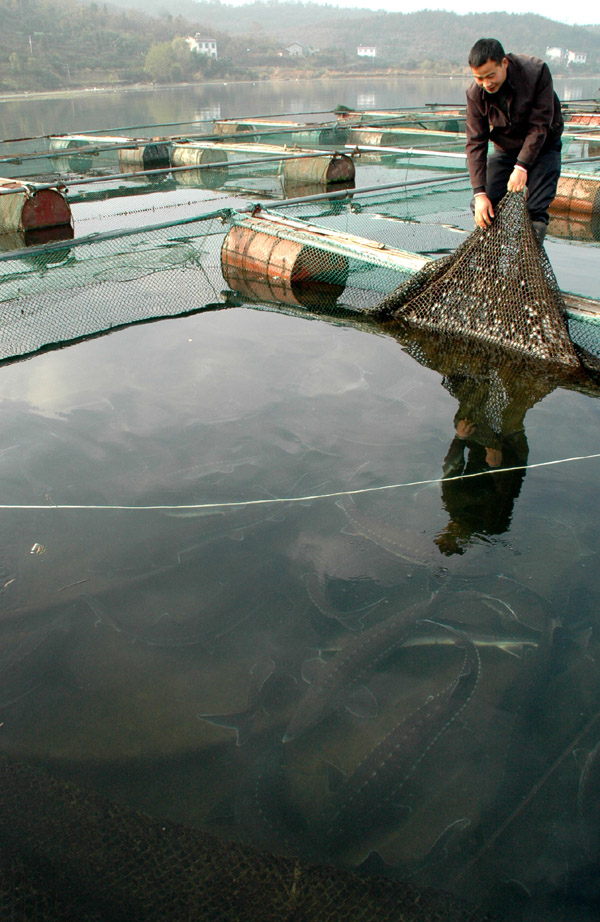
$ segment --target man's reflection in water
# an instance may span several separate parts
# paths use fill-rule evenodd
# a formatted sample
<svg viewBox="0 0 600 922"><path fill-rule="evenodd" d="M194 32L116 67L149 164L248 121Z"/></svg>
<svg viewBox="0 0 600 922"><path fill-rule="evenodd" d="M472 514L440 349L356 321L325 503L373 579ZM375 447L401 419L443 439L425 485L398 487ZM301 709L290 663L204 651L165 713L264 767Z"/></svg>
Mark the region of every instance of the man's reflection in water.
<svg viewBox="0 0 600 922"><path fill-rule="evenodd" d="M421 364L441 373L443 387L459 402L454 421L455 434L443 463L442 501L449 518L448 525L433 539L443 555L461 554L479 537L499 535L509 530L515 500L520 492L528 459L528 445L523 421L528 410L559 386L568 386L579 380L581 373L538 361L485 343L396 323L381 324L386 332L398 340L406 351Z"/></svg>
<svg viewBox="0 0 600 922"><path fill-rule="evenodd" d="M505 431L489 418L491 408L495 414L500 410L508 410L506 392L499 377L494 374L486 382L458 374L444 379L443 384L460 402L454 421L456 434L444 459L441 491L443 504L449 516L449 523L434 541L444 555L462 554L475 536L499 535L507 531L510 525L514 501L519 494L524 477L528 456L528 445L523 425L523 419L527 406L515 416L515 405L509 415L514 431ZM478 474L478 477L463 477L470 474ZM494 395L492 384L497 389Z"/></svg>

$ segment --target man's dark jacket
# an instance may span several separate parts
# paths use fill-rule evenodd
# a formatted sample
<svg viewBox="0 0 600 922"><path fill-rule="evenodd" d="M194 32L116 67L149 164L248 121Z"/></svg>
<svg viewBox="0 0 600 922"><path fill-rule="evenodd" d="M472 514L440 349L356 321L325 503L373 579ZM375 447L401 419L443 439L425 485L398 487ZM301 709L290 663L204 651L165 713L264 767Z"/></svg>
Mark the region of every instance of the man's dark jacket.
<svg viewBox="0 0 600 922"><path fill-rule="evenodd" d="M466 151L471 183L475 192L485 191L488 140L492 141L496 147L507 153L515 155L517 164L529 169L541 153L554 145L561 136L564 124L559 100L554 90L551 73L546 63L533 56L507 54L508 65L506 81L498 93L503 93L507 103L508 117L495 99L496 94L490 94L473 82L467 90L466 129L467 136Z"/></svg>

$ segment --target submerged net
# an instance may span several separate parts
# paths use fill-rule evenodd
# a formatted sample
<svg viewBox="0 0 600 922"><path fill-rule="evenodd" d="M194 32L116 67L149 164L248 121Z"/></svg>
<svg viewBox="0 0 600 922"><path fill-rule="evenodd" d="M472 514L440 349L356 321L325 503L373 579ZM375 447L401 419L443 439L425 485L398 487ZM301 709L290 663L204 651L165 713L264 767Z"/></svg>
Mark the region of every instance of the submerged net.
<svg viewBox="0 0 600 922"><path fill-rule="evenodd" d="M475 910L448 894L415 887L409 883L383 878L362 876L331 867L314 865L295 858L275 856L211 836L203 831L156 820L51 777L46 771L3 760L0 764L0 921L5 922L168 922L243 922L374 922L492 922L492 916Z"/></svg>
<svg viewBox="0 0 600 922"><path fill-rule="evenodd" d="M449 256L428 264L381 302L377 314L383 319L401 319L414 325L450 333L458 333L547 361L577 367L579 362L564 318L566 307L548 259L538 243L521 194L509 192L496 209L496 216L490 227L476 230Z"/></svg>

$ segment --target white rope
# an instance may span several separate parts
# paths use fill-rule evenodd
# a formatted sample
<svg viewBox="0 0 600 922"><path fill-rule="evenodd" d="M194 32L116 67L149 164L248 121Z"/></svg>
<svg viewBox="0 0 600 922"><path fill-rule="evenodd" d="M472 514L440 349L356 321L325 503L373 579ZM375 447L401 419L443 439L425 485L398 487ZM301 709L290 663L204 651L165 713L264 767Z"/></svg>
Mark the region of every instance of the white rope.
<svg viewBox="0 0 600 922"><path fill-rule="evenodd" d="M193 504L126 505L106 504L102 505L84 504L62 504L44 505L22 504L0 504L0 510L69 510L136 511L159 511L168 512L205 510L308 502L322 499L335 498L388 491L408 487L431 485L445 482L470 479L482 476L546 467L573 462L600 458L600 452L581 456L570 457L524 465L519 465L460 475L376 486L293 497L274 497L262 499Z"/></svg>

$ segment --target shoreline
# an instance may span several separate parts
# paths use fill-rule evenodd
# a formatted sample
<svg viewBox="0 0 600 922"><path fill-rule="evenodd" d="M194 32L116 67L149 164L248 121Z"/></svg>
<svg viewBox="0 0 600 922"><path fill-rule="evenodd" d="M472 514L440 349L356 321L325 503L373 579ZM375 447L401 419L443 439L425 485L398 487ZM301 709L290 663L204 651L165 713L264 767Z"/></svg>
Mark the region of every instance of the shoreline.
<svg viewBox="0 0 600 922"><path fill-rule="evenodd" d="M337 73L314 75L298 75L295 71L294 75L260 75L256 79L199 81L175 83L121 84L114 86L75 87L66 89L28 91L0 92L0 102L24 99L65 98L84 95L89 93L100 94L106 94L124 92L147 92L155 90L164 90L198 86L198 87L226 85L239 86L256 84L276 81L287 82L295 82L301 80L364 79L364 74ZM369 75L369 79L386 79L402 77L425 79L425 75L414 73L378 73ZM459 78L463 75L453 74L439 74L443 78Z"/></svg>
<svg viewBox="0 0 600 922"><path fill-rule="evenodd" d="M199 86L198 87L225 85L252 85L268 81L273 82L292 82L317 80L321 81L353 79L430 79L432 75L415 72L398 72L380 73L343 73L311 74L261 74L256 79L234 80L217 80L159 84L146 83L122 84L111 86L77 87L47 91L43 90L0 92L0 102L8 102L31 99L35 100L83 96L87 94L106 94L130 92L141 92ZM433 76L442 79L470 80L468 73L440 73ZM600 73L573 78L568 76L556 75L554 79L600 79Z"/></svg>

